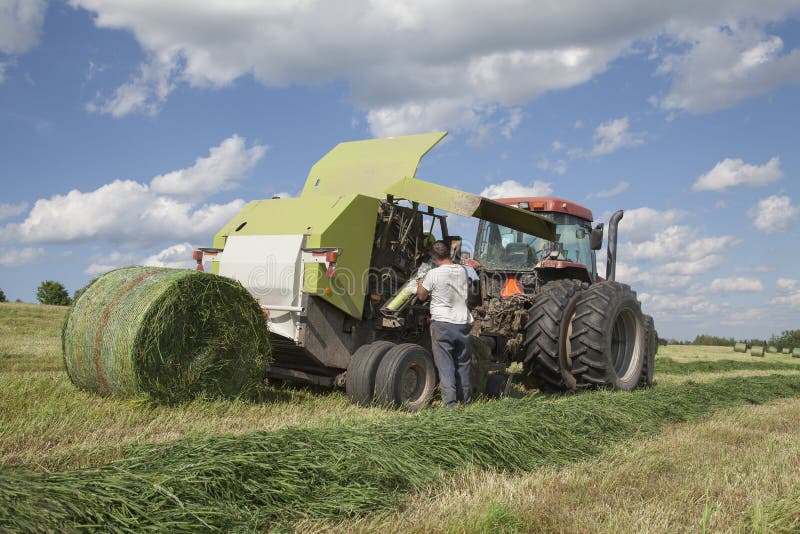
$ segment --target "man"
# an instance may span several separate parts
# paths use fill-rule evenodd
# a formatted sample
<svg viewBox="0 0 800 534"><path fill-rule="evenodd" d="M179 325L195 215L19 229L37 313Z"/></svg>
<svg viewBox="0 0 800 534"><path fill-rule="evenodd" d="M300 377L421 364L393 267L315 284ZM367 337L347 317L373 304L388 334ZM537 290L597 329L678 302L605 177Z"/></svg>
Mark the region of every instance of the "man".
<svg viewBox="0 0 800 534"><path fill-rule="evenodd" d="M439 374L443 403L449 407L455 407L459 401L466 405L471 402L470 368L471 358L469 343L469 334L472 318L467 305L469 280L467 270L461 265L454 264L450 256L450 247L443 241L439 240L434 243L431 249L431 255L436 267L427 272L424 277L418 280L418 298L422 301L431 298L430 306L431 320L430 329L434 359Z"/></svg>

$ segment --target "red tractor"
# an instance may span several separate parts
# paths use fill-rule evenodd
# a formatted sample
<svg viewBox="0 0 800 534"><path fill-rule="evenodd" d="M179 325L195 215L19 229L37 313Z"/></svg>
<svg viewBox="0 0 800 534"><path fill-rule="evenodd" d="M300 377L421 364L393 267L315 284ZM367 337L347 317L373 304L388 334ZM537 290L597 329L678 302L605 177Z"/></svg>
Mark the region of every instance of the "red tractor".
<svg viewBox="0 0 800 534"><path fill-rule="evenodd" d="M485 220L480 220L474 250L474 259L464 260L477 268L480 278L480 304L472 311L475 318L472 333L484 342L496 362L503 364L521 360L527 378L538 388L549 391L602 387L630 391L640 385L652 385L658 339L652 317L643 314L635 292L628 286L615 281L615 271L618 225L623 216L622 210L613 214L609 223L606 273L604 278L597 273L596 252L603 244L603 222L592 228L593 217L590 210L573 202L557 198L524 197L498 199L503 203L546 216L556 222L556 241L549 241Z"/></svg>

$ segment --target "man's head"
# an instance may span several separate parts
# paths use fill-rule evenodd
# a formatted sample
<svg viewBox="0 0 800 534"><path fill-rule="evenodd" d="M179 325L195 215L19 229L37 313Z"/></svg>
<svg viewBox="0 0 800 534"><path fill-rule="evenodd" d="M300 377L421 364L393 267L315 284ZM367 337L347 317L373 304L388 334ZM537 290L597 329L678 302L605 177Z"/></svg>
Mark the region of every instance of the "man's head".
<svg viewBox="0 0 800 534"><path fill-rule="evenodd" d="M451 262L450 248L446 242L442 240L438 240L432 245L430 253L432 258L434 262L437 266L442 264Z"/></svg>

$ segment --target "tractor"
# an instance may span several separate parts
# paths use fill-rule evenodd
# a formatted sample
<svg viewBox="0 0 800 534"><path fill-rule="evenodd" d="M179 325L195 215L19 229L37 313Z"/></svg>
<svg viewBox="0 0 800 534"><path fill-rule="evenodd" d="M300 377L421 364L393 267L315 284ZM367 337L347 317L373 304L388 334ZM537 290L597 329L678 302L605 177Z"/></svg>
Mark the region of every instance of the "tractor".
<svg viewBox="0 0 800 534"><path fill-rule="evenodd" d="M603 224L592 227L592 213L577 204L553 198L522 198L493 200L415 178L420 159L447 134L443 132L340 143L312 167L299 197L251 201L216 234L212 247L195 250L199 270L210 264L211 272L238 280L260 304L270 331L274 359L265 371L267 379L345 388L352 402L418 409L430 402L438 382L430 347L428 303L416 299L416 277L430 266L429 247L436 238L450 244L454 260L475 267L479 282L473 286L472 346L478 360L475 383L488 392L499 393L509 388L508 366L520 361L526 378L542 390L574 390L591 387L607 387L627 391L652 382L655 330L629 287L614 281L617 226L623 212L616 212L609 224L606 279L597 275L595 253L603 241ZM448 233L447 213L479 219L473 258L461 252L462 238Z"/></svg>

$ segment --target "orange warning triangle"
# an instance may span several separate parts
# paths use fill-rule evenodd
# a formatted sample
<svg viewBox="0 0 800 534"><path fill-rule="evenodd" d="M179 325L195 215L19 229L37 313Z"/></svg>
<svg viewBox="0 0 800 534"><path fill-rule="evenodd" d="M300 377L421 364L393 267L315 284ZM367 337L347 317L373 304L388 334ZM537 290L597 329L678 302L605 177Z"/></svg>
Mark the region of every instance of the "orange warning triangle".
<svg viewBox="0 0 800 534"><path fill-rule="evenodd" d="M506 280L501 290L501 295L504 299L514 295L523 293L523 288L515 277L511 277Z"/></svg>

